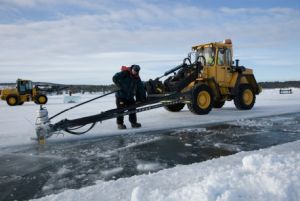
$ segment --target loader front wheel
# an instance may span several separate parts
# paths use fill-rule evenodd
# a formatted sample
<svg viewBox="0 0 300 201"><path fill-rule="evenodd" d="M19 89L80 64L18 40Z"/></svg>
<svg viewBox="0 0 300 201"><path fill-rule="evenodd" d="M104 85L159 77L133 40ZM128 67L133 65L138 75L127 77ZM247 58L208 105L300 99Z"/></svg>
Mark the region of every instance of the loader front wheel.
<svg viewBox="0 0 300 201"><path fill-rule="evenodd" d="M178 104L168 105L164 106L164 107L167 111L174 112L178 112L182 110L184 108L185 104L183 103L176 103Z"/></svg>
<svg viewBox="0 0 300 201"><path fill-rule="evenodd" d="M42 95L37 95L35 98L35 103L38 104L42 105L47 103L48 100L46 95L40 94Z"/></svg>
<svg viewBox="0 0 300 201"><path fill-rule="evenodd" d="M200 115L208 114L211 110L213 106L213 93L210 87L204 84L196 86L192 91L191 101L192 102L188 104L188 107L191 112L195 114Z"/></svg>
<svg viewBox="0 0 300 201"><path fill-rule="evenodd" d="M256 97L251 86L252 85L246 84L241 84L238 89L238 93L236 97L234 99L234 103L237 109L242 110L251 110L255 103Z"/></svg>
<svg viewBox="0 0 300 201"><path fill-rule="evenodd" d="M7 95L6 101L9 106L16 106L18 104L18 100L19 101L17 96L13 95L9 95L8 97Z"/></svg>

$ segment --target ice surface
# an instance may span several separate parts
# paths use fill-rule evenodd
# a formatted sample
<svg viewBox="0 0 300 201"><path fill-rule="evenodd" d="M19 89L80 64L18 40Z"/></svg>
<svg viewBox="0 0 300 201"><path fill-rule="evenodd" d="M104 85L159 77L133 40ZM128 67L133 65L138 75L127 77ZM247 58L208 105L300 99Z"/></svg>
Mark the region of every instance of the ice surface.
<svg viewBox="0 0 300 201"><path fill-rule="evenodd" d="M213 109L209 115L193 115L186 107L180 112L176 113L168 112L162 108L141 113L138 114L138 121L142 123L142 128L137 129L118 130L116 124L115 119L108 120L97 124L91 131L86 134L81 136L63 135L53 135L47 142L70 140L76 138L76 139L98 137L112 135L119 135L147 131L152 131L170 128L180 128L210 123L214 123L258 117L296 112L300 112L300 89L293 89L293 94L285 95L280 95L277 89L273 90L264 90L257 98L256 103L253 109L249 111L244 111L236 110L232 101L226 103L222 109ZM14 145L36 143L29 139L36 136L35 131L36 110L40 107L33 103L26 103L21 106L10 107L4 101L0 101L0 148ZM66 118L71 119L92 115L110 109L115 108L115 98L113 94L65 113L51 120L51 124ZM63 104L63 96L49 96L47 105L46 106L50 117L64 109L71 107L76 104ZM100 94L86 94L81 97L82 102L95 97ZM128 124L128 117L125 117L125 124ZM251 125L251 122L243 121L239 123L247 123ZM199 132L206 132L200 129Z"/></svg>
<svg viewBox="0 0 300 201"><path fill-rule="evenodd" d="M207 133L207 132L206 128L185 128L181 129L175 129L177 130L172 133L172 134L176 135L180 134L189 133L195 133L199 134L203 133Z"/></svg>
<svg viewBox="0 0 300 201"><path fill-rule="evenodd" d="M182 201L203 200L234 201L243 200L247 201L254 200L286 200L295 201L300 200L300 141L264 150L238 153L238 154L209 161L163 170L156 173L121 179L106 182L98 181L96 185L87 187L77 190L66 190L60 194L47 196L39 200L104 200L178 200ZM151 130L152 131L170 128L179 128L211 123L239 120L239 125L252 126L272 126L272 124L245 120L249 118L300 112L300 89L293 89L293 94L285 95L280 95L277 90L264 90L262 94L258 96L255 107L249 111L242 111L236 110L232 102L227 102L222 109L213 109L210 114L201 116L192 114L185 107L182 112L174 113L167 112L162 108L138 114L138 119L142 124L142 128L137 130L131 129L120 131L116 128L115 119L105 121L96 125L94 129L87 134L82 136L60 135L49 139L46 143L69 141L75 138L79 139L112 135L120 135ZM35 144L29 138L35 136L35 112L39 107L33 103L26 103L22 106L8 107L4 101L0 101L0 148L11 146L17 147L22 144ZM65 118L72 119L98 113L104 110L114 108L114 96L112 95L66 113L53 120L53 123ZM49 96L47 107L50 117L73 104L62 104L62 96ZM66 184L73 181L59 180L59 174L42 189L48 191L55 187L49 185L55 181L63 189ZM160 166L157 164L140 163L136 169L145 170ZM122 172L121 168L104 170L103 175L113 175ZM63 167L58 172L66 175L71 167ZM95 97L97 95L83 95L82 101ZM125 124L128 124L128 118L125 116ZM224 143L216 146L226 146ZM198 132L207 132L205 129ZM99 154L92 152L86 155L93 154ZM189 133L189 129L183 132ZM277 122L269 120L273 123Z"/></svg>
<svg viewBox="0 0 300 201"><path fill-rule="evenodd" d="M229 124L238 126L251 127L269 127L273 125L273 122L271 121L261 120L263 119L257 120L241 119L233 122L230 122Z"/></svg>

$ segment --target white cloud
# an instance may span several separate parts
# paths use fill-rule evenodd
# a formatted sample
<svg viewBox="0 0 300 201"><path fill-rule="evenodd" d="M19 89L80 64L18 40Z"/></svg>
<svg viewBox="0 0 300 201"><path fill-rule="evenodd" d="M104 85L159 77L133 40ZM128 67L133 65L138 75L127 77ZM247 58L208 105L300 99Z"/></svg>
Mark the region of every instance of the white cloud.
<svg viewBox="0 0 300 201"><path fill-rule="evenodd" d="M291 8L270 8L266 9L258 8L235 8L223 7L219 10L225 14L230 15L238 15L242 14L242 15L246 14L257 15L257 14L262 15L278 15L276 14L284 15L291 15L298 12L300 12L295 9Z"/></svg>
<svg viewBox="0 0 300 201"><path fill-rule="evenodd" d="M3 5L9 5L9 6L30 8L35 7L41 5L55 5L60 3L63 1L57 0L1 0L0 4L1 3ZM65 2L71 2L75 3L76 1L65 0Z"/></svg>
<svg viewBox="0 0 300 201"><path fill-rule="evenodd" d="M192 6L175 4L164 6L137 1L130 2L133 7L121 8L112 7L106 8L107 12L100 12L103 6L111 3L107 1L99 7L99 12L74 16L66 16L62 15L60 19L49 21L42 20L38 22L30 21L12 24L0 24L0 72L0 80L5 81L15 80L16 75L8 72L30 72L36 75L40 72L47 72L47 76L56 74L50 70L56 70L58 75L62 72L78 73L78 78L90 82L98 81L84 77L89 73L94 78L93 72L99 72L99 76L103 75L102 82L107 83L111 82L110 77L121 65L135 63L139 63L146 67L145 72L151 73L145 77L155 76L180 61L190 49L191 45L213 41L220 41L226 38L232 38L236 52L242 55L260 55L262 48L278 49L278 53L284 48L288 48L290 43L298 44L298 37L300 33L300 14L299 10L287 8L253 9L242 8L238 9L226 8L220 8L221 12ZM36 0L19 2L15 0L14 3L38 6L42 1ZM85 2L85 7L92 6L92 2ZM296 63L292 57L290 63ZM77 2L69 0L69 4ZM73 83L72 79L66 82ZM53 4L59 2L54 0Z"/></svg>
<svg viewBox="0 0 300 201"><path fill-rule="evenodd" d="M30 7L35 5L37 1L35 0L2 0L2 2L0 3L4 4L8 4L18 6L28 6Z"/></svg>

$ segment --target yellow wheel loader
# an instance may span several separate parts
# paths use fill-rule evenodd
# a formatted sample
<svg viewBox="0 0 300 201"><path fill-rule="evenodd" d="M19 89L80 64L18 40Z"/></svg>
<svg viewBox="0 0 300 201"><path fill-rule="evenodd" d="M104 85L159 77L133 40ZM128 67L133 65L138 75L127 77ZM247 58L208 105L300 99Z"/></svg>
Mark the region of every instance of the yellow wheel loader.
<svg viewBox="0 0 300 201"><path fill-rule="evenodd" d="M32 81L28 80L17 79L16 83L16 87L14 88L6 88L1 90L0 99L6 101L8 105L12 106L21 105L25 102L28 102L33 101L37 104L42 105L47 103L47 96L43 93L41 91L38 87L39 86L33 86Z"/></svg>
<svg viewBox="0 0 300 201"><path fill-rule="evenodd" d="M224 105L225 101L229 101L233 100L237 109L242 110L249 110L254 106L257 95L261 92L261 88L257 83L253 74L253 70L239 65L239 60L236 60L234 66L233 57L233 51L231 39L227 39L222 42L216 42L197 45L192 47L192 51L182 64L166 72L164 76L174 73L175 74L170 76L163 82L158 80L163 77L147 82L146 86L149 97L157 97L161 94L171 93L175 91L184 95L180 97L183 101L180 103L164 106L168 111L177 112L181 110L187 104L189 110L194 113L199 115L208 114L212 108L220 108Z"/></svg>

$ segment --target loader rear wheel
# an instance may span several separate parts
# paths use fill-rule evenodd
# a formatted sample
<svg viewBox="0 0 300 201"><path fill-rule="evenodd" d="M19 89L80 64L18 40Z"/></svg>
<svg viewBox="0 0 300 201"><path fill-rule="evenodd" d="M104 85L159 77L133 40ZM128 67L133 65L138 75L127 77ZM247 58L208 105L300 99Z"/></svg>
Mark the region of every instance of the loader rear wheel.
<svg viewBox="0 0 300 201"><path fill-rule="evenodd" d="M43 105L41 104L46 104L48 100L46 95L37 95L35 99L35 103L38 104Z"/></svg>
<svg viewBox="0 0 300 201"><path fill-rule="evenodd" d="M213 93L210 87L206 85L202 84L195 87L192 92L191 103L188 104L188 107L191 112L195 114L200 115L208 114L211 110L213 106Z"/></svg>
<svg viewBox="0 0 300 201"><path fill-rule="evenodd" d="M185 104L183 103L176 103L178 104L168 105L164 106L165 109L171 112L178 112L182 110L184 108Z"/></svg>
<svg viewBox="0 0 300 201"><path fill-rule="evenodd" d="M16 106L17 105L19 100L17 96L13 95L8 95L10 96L7 96L6 100L8 105L12 106Z"/></svg>
<svg viewBox="0 0 300 201"><path fill-rule="evenodd" d="M17 104L19 105L23 105L24 103L25 102L21 101Z"/></svg>
<svg viewBox="0 0 300 201"><path fill-rule="evenodd" d="M238 93L236 97L234 99L234 103L237 109L242 110L251 110L255 103L256 97L251 86L252 85L246 84L241 84L238 89Z"/></svg>
<svg viewBox="0 0 300 201"><path fill-rule="evenodd" d="M213 107L216 108L222 108L224 106L225 102L226 101L214 101L213 103Z"/></svg>

